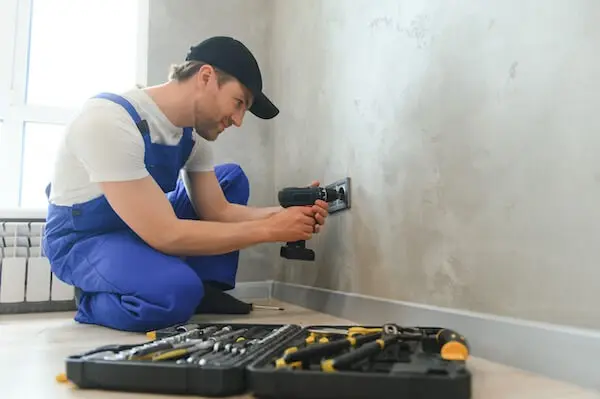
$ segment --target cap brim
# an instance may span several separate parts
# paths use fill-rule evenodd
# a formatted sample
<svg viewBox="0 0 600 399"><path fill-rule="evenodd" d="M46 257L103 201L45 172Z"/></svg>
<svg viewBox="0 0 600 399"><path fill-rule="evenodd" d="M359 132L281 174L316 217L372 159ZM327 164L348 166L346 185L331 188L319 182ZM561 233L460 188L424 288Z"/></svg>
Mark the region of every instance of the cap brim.
<svg viewBox="0 0 600 399"><path fill-rule="evenodd" d="M279 110L263 93L259 93L255 97L252 105L249 110L253 114L259 118L264 119L271 119L279 114Z"/></svg>

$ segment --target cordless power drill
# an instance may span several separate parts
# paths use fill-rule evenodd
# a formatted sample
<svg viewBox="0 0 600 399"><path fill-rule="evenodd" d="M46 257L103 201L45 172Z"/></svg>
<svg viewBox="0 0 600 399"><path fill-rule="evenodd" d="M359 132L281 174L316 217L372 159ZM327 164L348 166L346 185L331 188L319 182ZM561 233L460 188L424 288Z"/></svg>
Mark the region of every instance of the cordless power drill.
<svg viewBox="0 0 600 399"><path fill-rule="evenodd" d="M329 203L338 200L345 200L345 194L343 189L337 190L332 188L314 187L288 187L279 191L278 196L279 203L282 207L286 208L294 206L313 206L318 199ZM280 248L280 256L287 259L291 259L311 261L315 261L315 254L313 250L306 248L305 241L300 239L300 241L288 242Z"/></svg>

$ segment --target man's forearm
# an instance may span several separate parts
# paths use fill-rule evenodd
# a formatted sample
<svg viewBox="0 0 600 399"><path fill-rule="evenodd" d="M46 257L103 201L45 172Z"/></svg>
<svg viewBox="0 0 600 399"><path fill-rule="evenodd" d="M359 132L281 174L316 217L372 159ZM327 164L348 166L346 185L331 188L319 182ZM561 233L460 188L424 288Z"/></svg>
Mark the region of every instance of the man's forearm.
<svg viewBox="0 0 600 399"><path fill-rule="evenodd" d="M283 208L278 206L274 207L253 207L230 203L219 215L219 221L224 222L235 222L254 221L267 218L281 211Z"/></svg>
<svg viewBox="0 0 600 399"><path fill-rule="evenodd" d="M157 242L157 249L169 254L177 256L215 255L227 253L254 245L271 241L270 231L265 222L260 220L235 223L227 223L179 219L165 231L159 243Z"/></svg>

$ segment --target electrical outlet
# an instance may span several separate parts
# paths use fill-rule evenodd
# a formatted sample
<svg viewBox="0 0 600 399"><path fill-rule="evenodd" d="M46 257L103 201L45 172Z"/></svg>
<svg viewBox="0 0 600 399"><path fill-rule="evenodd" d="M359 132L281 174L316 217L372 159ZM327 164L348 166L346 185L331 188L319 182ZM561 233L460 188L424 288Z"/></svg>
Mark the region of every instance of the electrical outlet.
<svg viewBox="0 0 600 399"><path fill-rule="evenodd" d="M334 189L343 195L343 197L335 201L329 203L329 214L335 213L345 209L349 209L351 204L350 181L350 177L345 178L337 181L325 186L325 188L330 188Z"/></svg>

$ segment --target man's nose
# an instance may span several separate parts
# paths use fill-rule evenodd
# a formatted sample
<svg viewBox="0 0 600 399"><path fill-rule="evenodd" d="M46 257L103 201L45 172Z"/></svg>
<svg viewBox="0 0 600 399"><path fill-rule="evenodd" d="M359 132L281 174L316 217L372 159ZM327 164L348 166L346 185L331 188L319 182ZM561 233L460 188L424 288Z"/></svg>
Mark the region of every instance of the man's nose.
<svg viewBox="0 0 600 399"><path fill-rule="evenodd" d="M239 112L235 114L234 114L231 119L232 122L236 127L240 127L242 124L244 116L244 114L243 112Z"/></svg>

